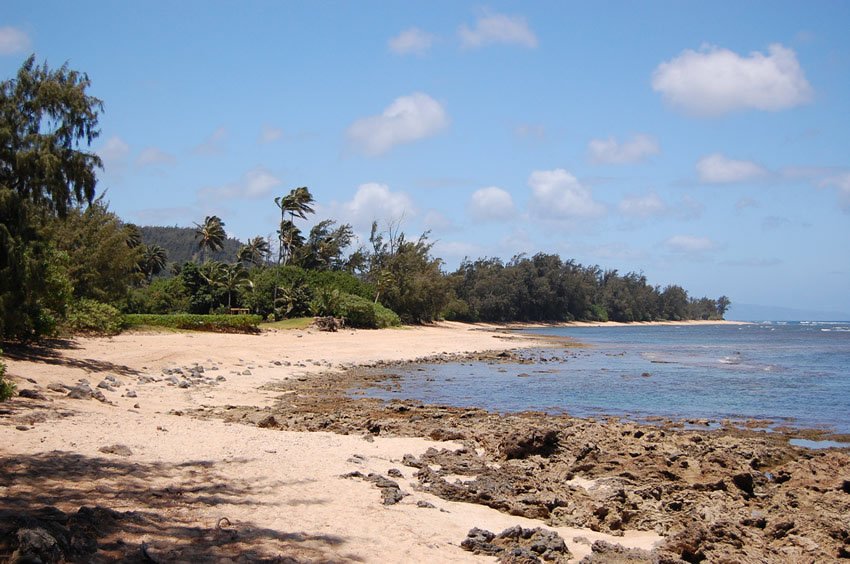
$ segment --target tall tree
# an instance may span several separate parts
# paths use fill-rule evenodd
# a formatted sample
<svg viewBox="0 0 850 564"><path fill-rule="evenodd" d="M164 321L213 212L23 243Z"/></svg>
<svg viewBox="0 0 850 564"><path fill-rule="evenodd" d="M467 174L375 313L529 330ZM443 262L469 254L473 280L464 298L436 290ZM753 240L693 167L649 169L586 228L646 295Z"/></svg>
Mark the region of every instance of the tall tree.
<svg viewBox="0 0 850 564"><path fill-rule="evenodd" d="M240 263L258 266L265 264L266 258L269 254L270 250L268 242L262 236L258 236L251 239L244 245L240 248L237 254L237 259Z"/></svg>
<svg viewBox="0 0 850 564"><path fill-rule="evenodd" d="M195 223L196 229L196 238L198 241L198 246L201 251L202 258L202 262L206 262L206 250L215 251L222 249L226 238L226 233L224 229L224 222L217 216L206 216L202 224Z"/></svg>
<svg viewBox="0 0 850 564"><path fill-rule="evenodd" d="M278 263L285 265L292 255L294 222L295 218L306 219L306 215L314 213L314 198L307 187L299 187L292 190L287 195L275 198L274 202L279 208L281 212L281 221L279 233L279 250ZM285 224L287 213L289 217L289 222Z"/></svg>
<svg viewBox="0 0 850 564"><path fill-rule="evenodd" d="M102 167L101 159L87 148L99 136L98 121L103 102L88 94L90 80L86 74L69 69L67 64L54 71L45 64L37 65L32 55L22 65L15 78L0 83L0 337L33 338L49 330L55 316L64 305L64 290L60 291L60 286L67 288L57 254L47 237L44 226L51 217L64 217L69 207L76 203L89 203L94 199L97 169Z"/></svg>
<svg viewBox="0 0 850 564"><path fill-rule="evenodd" d="M167 252L160 246L156 244L142 246L142 254L139 265L141 271L145 276L148 283L152 280L153 276L162 272L165 268L167 261Z"/></svg>

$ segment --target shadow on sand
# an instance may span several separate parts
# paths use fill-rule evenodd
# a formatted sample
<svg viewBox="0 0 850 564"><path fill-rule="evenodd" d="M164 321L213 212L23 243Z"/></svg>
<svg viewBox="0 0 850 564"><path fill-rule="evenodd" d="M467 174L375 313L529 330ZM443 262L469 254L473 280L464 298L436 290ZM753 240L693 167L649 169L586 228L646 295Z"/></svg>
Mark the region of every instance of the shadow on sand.
<svg viewBox="0 0 850 564"><path fill-rule="evenodd" d="M7 561L18 545L21 535L41 530L49 532L52 545L42 549L66 561L89 562L303 562L354 561L358 557L340 552L346 539L332 535L281 532L243 521L231 521L223 511L209 523L198 524L199 515L211 515L209 508L221 505L261 505L257 496L273 485L257 486L224 474L207 461L195 461L178 464L128 462L115 456L89 457L63 450L26 456L0 457L0 533L0 561ZM228 468L236 474L239 468Z"/></svg>
<svg viewBox="0 0 850 564"><path fill-rule="evenodd" d="M112 372L126 376L140 374L140 372L127 366L100 360L90 359L77 359L66 356L63 351L76 350L80 348L73 340L63 339L51 339L31 344L5 343L2 346L4 356L12 360L34 362L82 369L91 372Z"/></svg>

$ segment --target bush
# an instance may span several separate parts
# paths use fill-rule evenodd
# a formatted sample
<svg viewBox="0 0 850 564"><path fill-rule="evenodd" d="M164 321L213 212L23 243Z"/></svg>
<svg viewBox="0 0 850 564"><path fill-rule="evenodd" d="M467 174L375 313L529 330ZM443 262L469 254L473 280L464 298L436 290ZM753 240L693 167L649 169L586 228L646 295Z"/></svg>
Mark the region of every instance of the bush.
<svg viewBox="0 0 850 564"><path fill-rule="evenodd" d="M104 335L113 335L121 332L124 322L122 314L113 306L89 299L81 299L71 304L66 313L63 328L71 333L86 333Z"/></svg>
<svg viewBox="0 0 850 564"><path fill-rule="evenodd" d="M452 298L449 302L441 314L443 318L449 321L463 321L468 322L475 321L475 317L468 303L460 298Z"/></svg>
<svg viewBox="0 0 850 564"><path fill-rule="evenodd" d="M14 395L15 391L15 385L5 379L6 364L0 361L0 401L4 401L10 398ZM2 350L0 350L0 356L2 356Z"/></svg>
<svg viewBox="0 0 850 564"><path fill-rule="evenodd" d="M258 324L263 320L260 315L224 315L220 314L212 315L190 314L157 315L149 314L126 314L123 319L128 327L151 326L190 330L233 333L252 333L259 332Z"/></svg>
<svg viewBox="0 0 850 564"><path fill-rule="evenodd" d="M400 325L399 316L389 309L360 296L344 293L339 295L339 302L334 315L345 318L346 324L353 327L374 329Z"/></svg>
<svg viewBox="0 0 850 564"><path fill-rule="evenodd" d="M373 304L375 310L377 322L377 328L386 328L401 325L401 321L398 315L393 311L378 303Z"/></svg>

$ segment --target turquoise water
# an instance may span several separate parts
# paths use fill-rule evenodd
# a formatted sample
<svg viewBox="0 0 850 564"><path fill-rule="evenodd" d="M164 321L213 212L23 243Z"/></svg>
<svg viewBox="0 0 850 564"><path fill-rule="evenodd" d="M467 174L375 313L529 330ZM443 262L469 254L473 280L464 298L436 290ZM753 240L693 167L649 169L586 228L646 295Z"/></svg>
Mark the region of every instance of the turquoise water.
<svg viewBox="0 0 850 564"><path fill-rule="evenodd" d="M540 350L547 361L531 365L475 363L428 365L403 373L397 390L368 390L368 396L388 399L409 398L427 403L482 408L502 412L536 410L580 416L618 415L638 419L656 416L677 419L768 419L776 425L826 429L838 433L850 433L850 322L836 323L811 322L740 325L594 327L537 329L529 332L571 337L591 346L563 351Z"/></svg>

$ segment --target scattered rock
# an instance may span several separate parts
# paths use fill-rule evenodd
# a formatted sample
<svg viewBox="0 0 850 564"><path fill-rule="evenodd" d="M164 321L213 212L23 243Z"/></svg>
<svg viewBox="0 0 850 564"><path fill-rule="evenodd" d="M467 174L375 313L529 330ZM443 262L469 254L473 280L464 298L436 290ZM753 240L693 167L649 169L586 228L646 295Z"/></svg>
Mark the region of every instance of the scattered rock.
<svg viewBox="0 0 850 564"><path fill-rule="evenodd" d="M429 502L423 500L419 500L416 504L418 508L435 508L437 507L433 504Z"/></svg>
<svg viewBox="0 0 850 564"><path fill-rule="evenodd" d="M131 398L135 398L137 397L137 393L135 390L131 389L130 389L125 392L125 397Z"/></svg>
<svg viewBox="0 0 850 564"><path fill-rule="evenodd" d="M125 445L121 444L112 444L114 445L101 446L98 450L103 453L108 454L112 454L120 456L131 456L133 453L131 449Z"/></svg>
<svg viewBox="0 0 850 564"><path fill-rule="evenodd" d="M404 477L400 470L399 470L395 468L391 468L387 471L387 475L394 478L398 478L400 479Z"/></svg>
<svg viewBox="0 0 850 564"><path fill-rule="evenodd" d="M47 389L54 392L61 393L65 393L69 391L69 387L57 382L52 382L47 385Z"/></svg>
<svg viewBox="0 0 850 564"><path fill-rule="evenodd" d="M566 563L572 556L563 539L556 532L540 528L525 529L518 525L507 529L495 536L492 532L476 528L471 529L466 538L461 543L461 547L476 554L482 554L499 557L499 563L532 563L541 562L541 558L547 562Z"/></svg>
<svg viewBox="0 0 850 564"><path fill-rule="evenodd" d="M87 384L81 383L74 387L68 392L67 397L73 399L90 399L94 396L91 387Z"/></svg>
<svg viewBox="0 0 850 564"><path fill-rule="evenodd" d="M34 389L21 389L18 393L19 396L24 398L42 401L48 401L48 399L40 392Z"/></svg>
<svg viewBox="0 0 850 564"><path fill-rule="evenodd" d="M273 415L267 415L256 423L257 427L264 428L276 428L280 426L277 421Z"/></svg>
<svg viewBox="0 0 850 564"><path fill-rule="evenodd" d="M417 460L415 456L411 454L404 454L402 460L402 464L406 466L419 469L423 466L421 462Z"/></svg>

